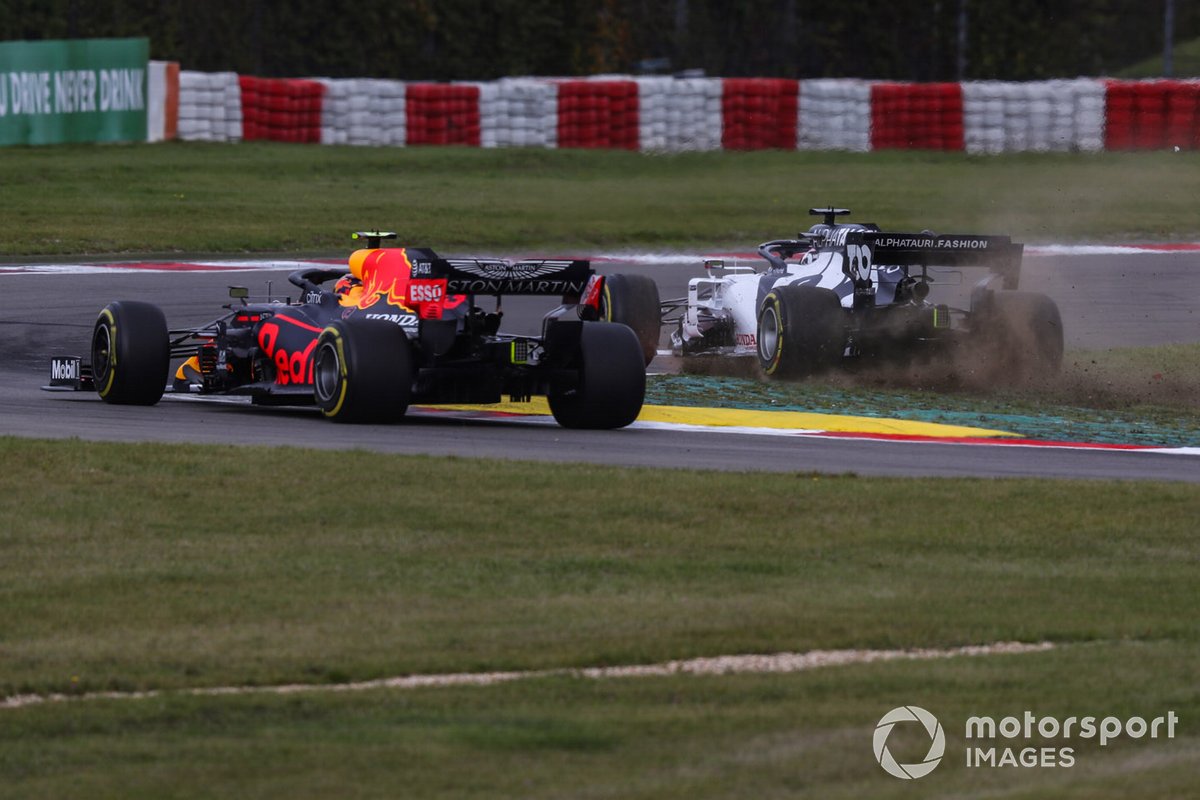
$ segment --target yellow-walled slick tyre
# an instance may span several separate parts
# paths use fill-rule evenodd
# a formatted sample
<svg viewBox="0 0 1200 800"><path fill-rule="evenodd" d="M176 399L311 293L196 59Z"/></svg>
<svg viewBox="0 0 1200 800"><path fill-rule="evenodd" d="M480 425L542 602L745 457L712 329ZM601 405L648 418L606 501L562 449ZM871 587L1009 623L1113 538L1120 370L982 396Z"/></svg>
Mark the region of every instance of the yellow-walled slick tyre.
<svg viewBox="0 0 1200 800"><path fill-rule="evenodd" d="M552 387L547 399L554 418L562 427L582 429L611 429L627 426L636 419L641 410L645 393L645 367L640 344L632 329L624 325L604 322L584 322L581 330L578 356L579 380L572 386Z"/></svg>
<svg viewBox="0 0 1200 800"><path fill-rule="evenodd" d="M403 329L389 321L352 319L335 321L325 328L318 338L313 358L313 388L315 401L325 417L338 422L359 423L391 423L403 418L411 399L413 378L413 358L410 343Z"/></svg>
<svg viewBox="0 0 1200 800"><path fill-rule="evenodd" d="M102 310L94 326L91 347L91 359L96 390L104 402L127 405L153 405L160 400L164 392L169 373L170 347L165 316L159 308L151 304L134 301L113 301Z"/></svg>
<svg viewBox="0 0 1200 800"><path fill-rule="evenodd" d="M831 290L808 286L783 286L771 290L764 299L758 313L757 340L759 363L766 375L777 378L795 378L810 375L835 365L842 356L845 339L845 328L842 309L837 295Z"/></svg>
<svg viewBox="0 0 1200 800"><path fill-rule="evenodd" d="M601 301L600 316L605 321L621 323L630 327L637 336L643 353L644 364L648 366L657 353L661 329L660 299L656 283L650 278L642 275L613 274L605 276Z"/></svg>

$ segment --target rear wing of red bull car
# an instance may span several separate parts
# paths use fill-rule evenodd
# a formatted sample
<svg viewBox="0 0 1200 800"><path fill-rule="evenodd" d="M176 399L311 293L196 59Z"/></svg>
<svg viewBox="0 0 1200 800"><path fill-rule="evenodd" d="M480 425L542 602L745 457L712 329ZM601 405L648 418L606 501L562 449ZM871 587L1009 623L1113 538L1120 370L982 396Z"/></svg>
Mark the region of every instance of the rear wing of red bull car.
<svg viewBox="0 0 1200 800"><path fill-rule="evenodd" d="M434 258L427 262L418 261L413 264L412 276L414 280L428 280L445 281L446 294L477 295L557 295L569 297L582 295L593 273L588 260L544 259L512 262L496 259L450 259Z"/></svg>
<svg viewBox="0 0 1200 800"><path fill-rule="evenodd" d="M420 304L424 298L418 296L423 292L432 293L426 295L560 295L567 299L582 296L594 274L589 261L574 259L542 259L511 261L494 258L441 258L430 248L411 247L400 250L410 267L408 277L417 287L416 296L409 299ZM396 233L373 231L353 233L353 238L366 240L368 250L378 249L384 239L396 239Z"/></svg>

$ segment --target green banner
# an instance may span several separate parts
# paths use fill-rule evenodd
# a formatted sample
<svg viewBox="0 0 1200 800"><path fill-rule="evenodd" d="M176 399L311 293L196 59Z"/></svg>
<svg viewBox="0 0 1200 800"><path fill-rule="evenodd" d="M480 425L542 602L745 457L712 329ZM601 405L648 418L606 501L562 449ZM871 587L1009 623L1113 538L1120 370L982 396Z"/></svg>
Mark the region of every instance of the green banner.
<svg viewBox="0 0 1200 800"><path fill-rule="evenodd" d="M147 38L111 39L0 42L0 145L81 142L145 141L147 129L147 73L149 46Z"/></svg>

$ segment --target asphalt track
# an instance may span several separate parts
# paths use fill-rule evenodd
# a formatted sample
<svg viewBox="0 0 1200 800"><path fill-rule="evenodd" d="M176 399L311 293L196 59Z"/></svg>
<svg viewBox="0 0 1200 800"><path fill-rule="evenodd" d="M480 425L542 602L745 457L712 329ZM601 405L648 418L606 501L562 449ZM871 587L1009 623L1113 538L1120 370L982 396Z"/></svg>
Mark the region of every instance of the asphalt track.
<svg viewBox="0 0 1200 800"><path fill-rule="evenodd" d="M265 294L268 279L276 295L298 294L286 281L286 271L214 272L105 272L87 274L15 273L0 270L0 335L4 344L0 370L0 435L96 440L283 445L329 449L359 448L386 452L662 467L918 476L1047 477L1200 481L1200 457L1157 453L1037 448L968 444L837 439L676 430L573 431L520 421L476 421L417 413L398 426L347 426L327 424L312 410L273 409L169 399L150 409L109 406L90 393L54 394L42 392L50 355L84 354L97 310L112 299L140 299L162 306L172 327L201 323L216 316L229 284L249 285L255 295ZM1026 258L1022 289L1048 292L1061 305L1068 348L1096 348L1198 341L1200 318L1193 294L1185 291L1200 270L1200 252L1108 256L1039 256ZM683 296L687 279L697 274L696 264L624 264L615 260L597 264L602 271L638 272L655 277L663 297ZM507 331L534 332L547 305L544 299L509 298L505 306ZM653 367L671 370L670 359L659 358ZM963 287L945 286L951 294Z"/></svg>

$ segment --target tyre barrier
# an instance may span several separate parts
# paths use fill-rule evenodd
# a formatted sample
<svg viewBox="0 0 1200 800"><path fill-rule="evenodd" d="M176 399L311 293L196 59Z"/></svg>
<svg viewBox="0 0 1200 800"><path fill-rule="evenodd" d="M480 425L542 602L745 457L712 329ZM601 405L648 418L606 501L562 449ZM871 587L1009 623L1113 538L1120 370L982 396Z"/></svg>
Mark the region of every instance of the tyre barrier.
<svg viewBox="0 0 1200 800"><path fill-rule="evenodd" d="M977 153L1174 149L1200 150L1200 80L1123 81L1086 78L1018 83L990 81L918 84L845 79L699 78L600 76L584 79L506 78L489 82L435 83L369 79L265 79L228 73L178 72L177 105L170 90L155 89L167 99L153 105L155 119L148 119L148 137L206 141L237 141L243 138L345 145L455 145L493 147L578 147L670 152L693 150L825 150L928 149Z"/></svg>
<svg viewBox="0 0 1200 800"><path fill-rule="evenodd" d="M564 148L639 149L639 104L638 87L635 81L565 81L557 84L557 147Z"/></svg>
<svg viewBox="0 0 1200 800"><path fill-rule="evenodd" d="M872 150L889 149L919 149L961 151L964 145L963 96L961 85L956 83L913 84L909 83L876 83L871 86L871 146Z"/></svg>
<svg viewBox="0 0 1200 800"><path fill-rule="evenodd" d="M323 99L325 88L321 82L313 80L260 78L252 76L243 76L239 78L244 141L265 140L284 142L321 143L321 130Z"/></svg>
<svg viewBox="0 0 1200 800"><path fill-rule="evenodd" d="M180 139L198 141L232 142L241 140L243 132L241 93L237 74L231 72L209 73L180 70L177 132Z"/></svg>
<svg viewBox="0 0 1200 800"><path fill-rule="evenodd" d="M797 80L756 78L752 79L725 79L723 83L722 106L723 117L722 148L730 150L794 149L796 144L799 84Z"/></svg>
<svg viewBox="0 0 1200 800"><path fill-rule="evenodd" d="M863 152L871 150L871 88L869 82L855 79L816 79L800 81L796 148L802 150L841 150Z"/></svg>
<svg viewBox="0 0 1200 800"><path fill-rule="evenodd" d="M965 149L972 153L1075 151L1094 152L1104 148L1104 83L1094 79L1079 79L1020 83L996 82L969 82L963 84Z"/></svg>
<svg viewBox="0 0 1200 800"><path fill-rule="evenodd" d="M644 151L672 152L720 149L722 129L722 100L723 80L713 78L687 78L651 77L637 79L639 107L639 148Z"/></svg>
<svg viewBox="0 0 1200 800"><path fill-rule="evenodd" d="M1159 81L1114 81L1106 82L1105 109L1105 150L1191 149L1200 149L1200 81L1163 80Z"/></svg>
<svg viewBox="0 0 1200 800"><path fill-rule="evenodd" d="M558 119L558 97L556 87L546 81L524 78L506 78L495 82L471 84L479 89L480 129L480 146L485 147L557 147Z"/></svg>
<svg viewBox="0 0 1200 800"><path fill-rule="evenodd" d="M330 145L385 146L404 146L407 142L407 114L405 85L402 81L375 79L335 79L321 78L320 81L325 90L320 123L320 143Z"/></svg>
<svg viewBox="0 0 1200 800"><path fill-rule="evenodd" d="M414 83L407 86L405 94L407 118L407 145L463 145L479 147L481 143L480 92L477 86L467 84L459 85L424 83Z"/></svg>

